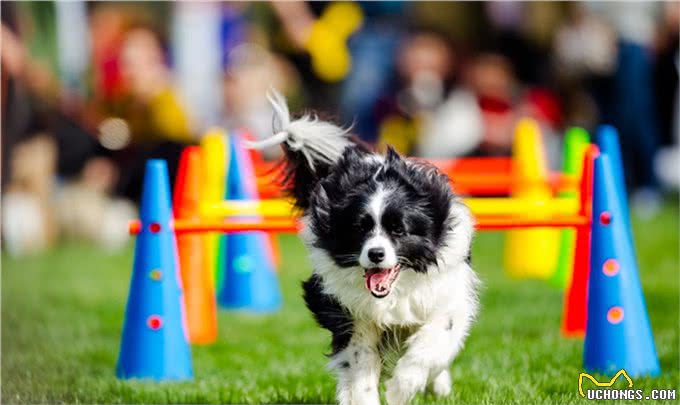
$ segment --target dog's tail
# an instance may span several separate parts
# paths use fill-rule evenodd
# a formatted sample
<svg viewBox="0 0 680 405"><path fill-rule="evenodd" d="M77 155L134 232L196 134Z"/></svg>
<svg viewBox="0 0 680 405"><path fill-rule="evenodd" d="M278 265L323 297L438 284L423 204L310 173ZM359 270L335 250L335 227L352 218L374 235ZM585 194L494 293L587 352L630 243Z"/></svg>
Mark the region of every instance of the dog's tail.
<svg viewBox="0 0 680 405"><path fill-rule="evenodd" d="M319 120L316 116L306 114L292 121L285 98L279 92L272 90L267 97L274 111L273 127L274 135L261 141L249 142L245 146L255 149L260 149L281 144L286 154L284 176L280 180L287 192L295 198L297 206L303 209L307 208L309 204L309 196L316 183L327 174L328 168L340 159L345 149L353 143L346 129L341 128L329 122Z"/></svg>

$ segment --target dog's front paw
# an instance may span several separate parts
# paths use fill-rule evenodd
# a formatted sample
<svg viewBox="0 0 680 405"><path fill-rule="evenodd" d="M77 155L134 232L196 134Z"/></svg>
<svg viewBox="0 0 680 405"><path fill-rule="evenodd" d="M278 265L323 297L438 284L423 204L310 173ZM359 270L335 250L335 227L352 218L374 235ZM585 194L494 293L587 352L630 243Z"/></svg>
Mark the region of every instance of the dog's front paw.
<svg viewBox="0 0 680 405"><path fill-rule="evenodd" d="M432 382L432 390L435 395L439 397L445 397L450 395L452 390L452 385L449 370L444 370L436 376Z"/></svg>
<svg viewBox="0 0 680 405"><path fill-rule="evenodd" d="M408 403L416 393L424 391L427 381L427 370L417 366L397 366L391 379L386 382L386 398L388 405L404 405Z"/></svg>

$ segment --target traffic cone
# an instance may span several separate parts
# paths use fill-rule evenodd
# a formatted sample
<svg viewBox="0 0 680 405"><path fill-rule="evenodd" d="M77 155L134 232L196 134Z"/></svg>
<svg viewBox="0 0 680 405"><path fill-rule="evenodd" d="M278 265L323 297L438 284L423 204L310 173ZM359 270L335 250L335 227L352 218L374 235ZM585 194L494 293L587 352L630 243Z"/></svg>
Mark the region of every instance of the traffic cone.
<svg viewBox="0 0 680 405"><path fill-rule="evenodd" d="M562 333L566 336L581 337L586 333L587 317L587 291L591 260L590 251L591 228L577 228L576 233L575 250L574 254L575 260L572 272L572 278L566 291L562 327ZM617 132L615 128L604 124L598 130L596 137L599 146L591 145L587 152L582 177L585 182L580 190L582 207L587 208L593 202L588 202L588 196L592 196L594 186L592 181L593 163L594 158L598 156L601 150L609 157L615 172L620 174L615 178L622 197L621 202L627 229L631 229L625 189L624 174ZM634 246L632 232L628 234L630 246ZM590 212L586 213L590 216Z"/></svg>
<svg viewBox="0 0 680 405"><path fill-rule="evenodd" d="M507 274L516 278L535 278L548 279L556 269L559 244L559 230L551 228L536 228L534 229L513 230L506 233L504 252L504 263ZM539 127L536 122L525 117L517 124L513 146L513 197L543 201L549 200L553 195L548 183L547 159L544 151ZM539 208L525 215L541 218L546 215Z"/></svg>
<svg viewBox="0 0 680 405"><path fill-rule="evenodd" d="M118 378L148 378L158 380L179 380L192 378L191 353L187 338L183 297L177 263L177 252L174 232L171 227L172 221L172 211L168 175L166 162L162 160L149 160L146 164L140 211L141 230L137 236L132 274L116 374Z"/></svg>
<svg viewBox="0 0 680 405"><path fill-rule="evenodd" d="M622 368L631 376L660 374L660 368L648 315L639 277L629 223L625 209L625 194L621 186L623 173L608 154L602 153L595 161L593 205L593 221L591 250L591 269L589 278L587 327L584 348L584 366L587 371L612 375Z"/></svg>
<svg viewBox="0 0 680 405"><path fill-rule="evenodd" d="M202 172L203 184L201 190L201 203L217 203L223 200L225 193L226 172L229 158L225 132L218 128L212 128L201 138L202 158ZM226 255L225 251L226 241L224 235L216 234L204 234L205 266L210 275L210 279L214 289L218 290L221 281L222 269ZM203 211L201 211L202 216L205 216Z"/></svg>
<svg viewBox="0 0 680 405"><path fill-rule="evenodd" d="M216 301L215 292L211 279L212 269L205 267L205 235L187 233L176 235L178 249L179 265L184 291L189 339L190 343L205 344L214 342L217 337ZM196 146L190 146L185 148L181 156L174 188L174 209L175 219L188 220L200 220L201 168L201 148Z"/></svg>
<svg viewBox="0 0 680 405"><path fill-rule="evenodd" d="M573 127L566 132L564 140L563 155L563 173L578 180L581 178L585 152L590 142L588 132L581 128ZM559 253L555 272L548 282L552 285L562 289L566 287L571 276L571 271L573 267L574 259L575 238L576 234L574 229L565 228L560 231L560 238ZM566 190L559 193L559 197L579 199L579 192L576 190Z"/></svg>
<svg viewBox="0 0 680 405"><path fill-rule="evenodd" d="M224 280L218 294L218 303L225 308L250 310L256 312L270 312L278 309L281 304L281 296L277 278L272 260L271 248L266 232L244 232L227 235L227 257L224 275ZM250 200L258 198L256 180L253 166L248 154L242 145L242 140L240 134L232 134L229 140L231 157L229 164L227 190L230 200Z"/></svg>

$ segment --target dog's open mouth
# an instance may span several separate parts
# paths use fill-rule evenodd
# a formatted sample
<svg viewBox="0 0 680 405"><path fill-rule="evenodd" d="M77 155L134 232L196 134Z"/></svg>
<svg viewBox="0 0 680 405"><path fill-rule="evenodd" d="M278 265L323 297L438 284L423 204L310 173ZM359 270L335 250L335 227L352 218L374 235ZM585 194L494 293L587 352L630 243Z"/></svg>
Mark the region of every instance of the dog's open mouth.
<svg viewBox="0 0 680 405"><path fill-rule="evenodd" d="M391 268L370 268L365 270L365 279L366 287L375 298L383 298L389 294L400 270L400 266L399 264Z"/></svg>

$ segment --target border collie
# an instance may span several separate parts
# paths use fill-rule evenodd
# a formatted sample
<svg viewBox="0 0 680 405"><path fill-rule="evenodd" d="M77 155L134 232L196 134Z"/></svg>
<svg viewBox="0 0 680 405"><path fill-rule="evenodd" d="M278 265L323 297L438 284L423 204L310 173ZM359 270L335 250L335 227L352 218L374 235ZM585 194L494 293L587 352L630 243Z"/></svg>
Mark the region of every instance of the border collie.
<svg viewBox="0 0 680 405"><path fill-rule="evenodd" d="M320 326L332 333L332 350L329 367L337 376L337 399L340 404L370 405L380 404L379 383L381 371L389 367L389 358L396 359L386 383L386 400L389 405L407 404L416 394L429 386L437 396L448 396L451 391L450 364L461 349L477 311L477 278L470 265L470 250L474 225L469 209L453 194L447 177L434 167L422 161L403 158L389 146L385 155L378 154L348 135L348 131L309 115L292 120L285 99L275 92L268 96L274 110L274 136L249 145L258 148L282 144L285 154L285 187L302 214L301 238L308 249L314 272L303 284L305 302Z"/></svg>

